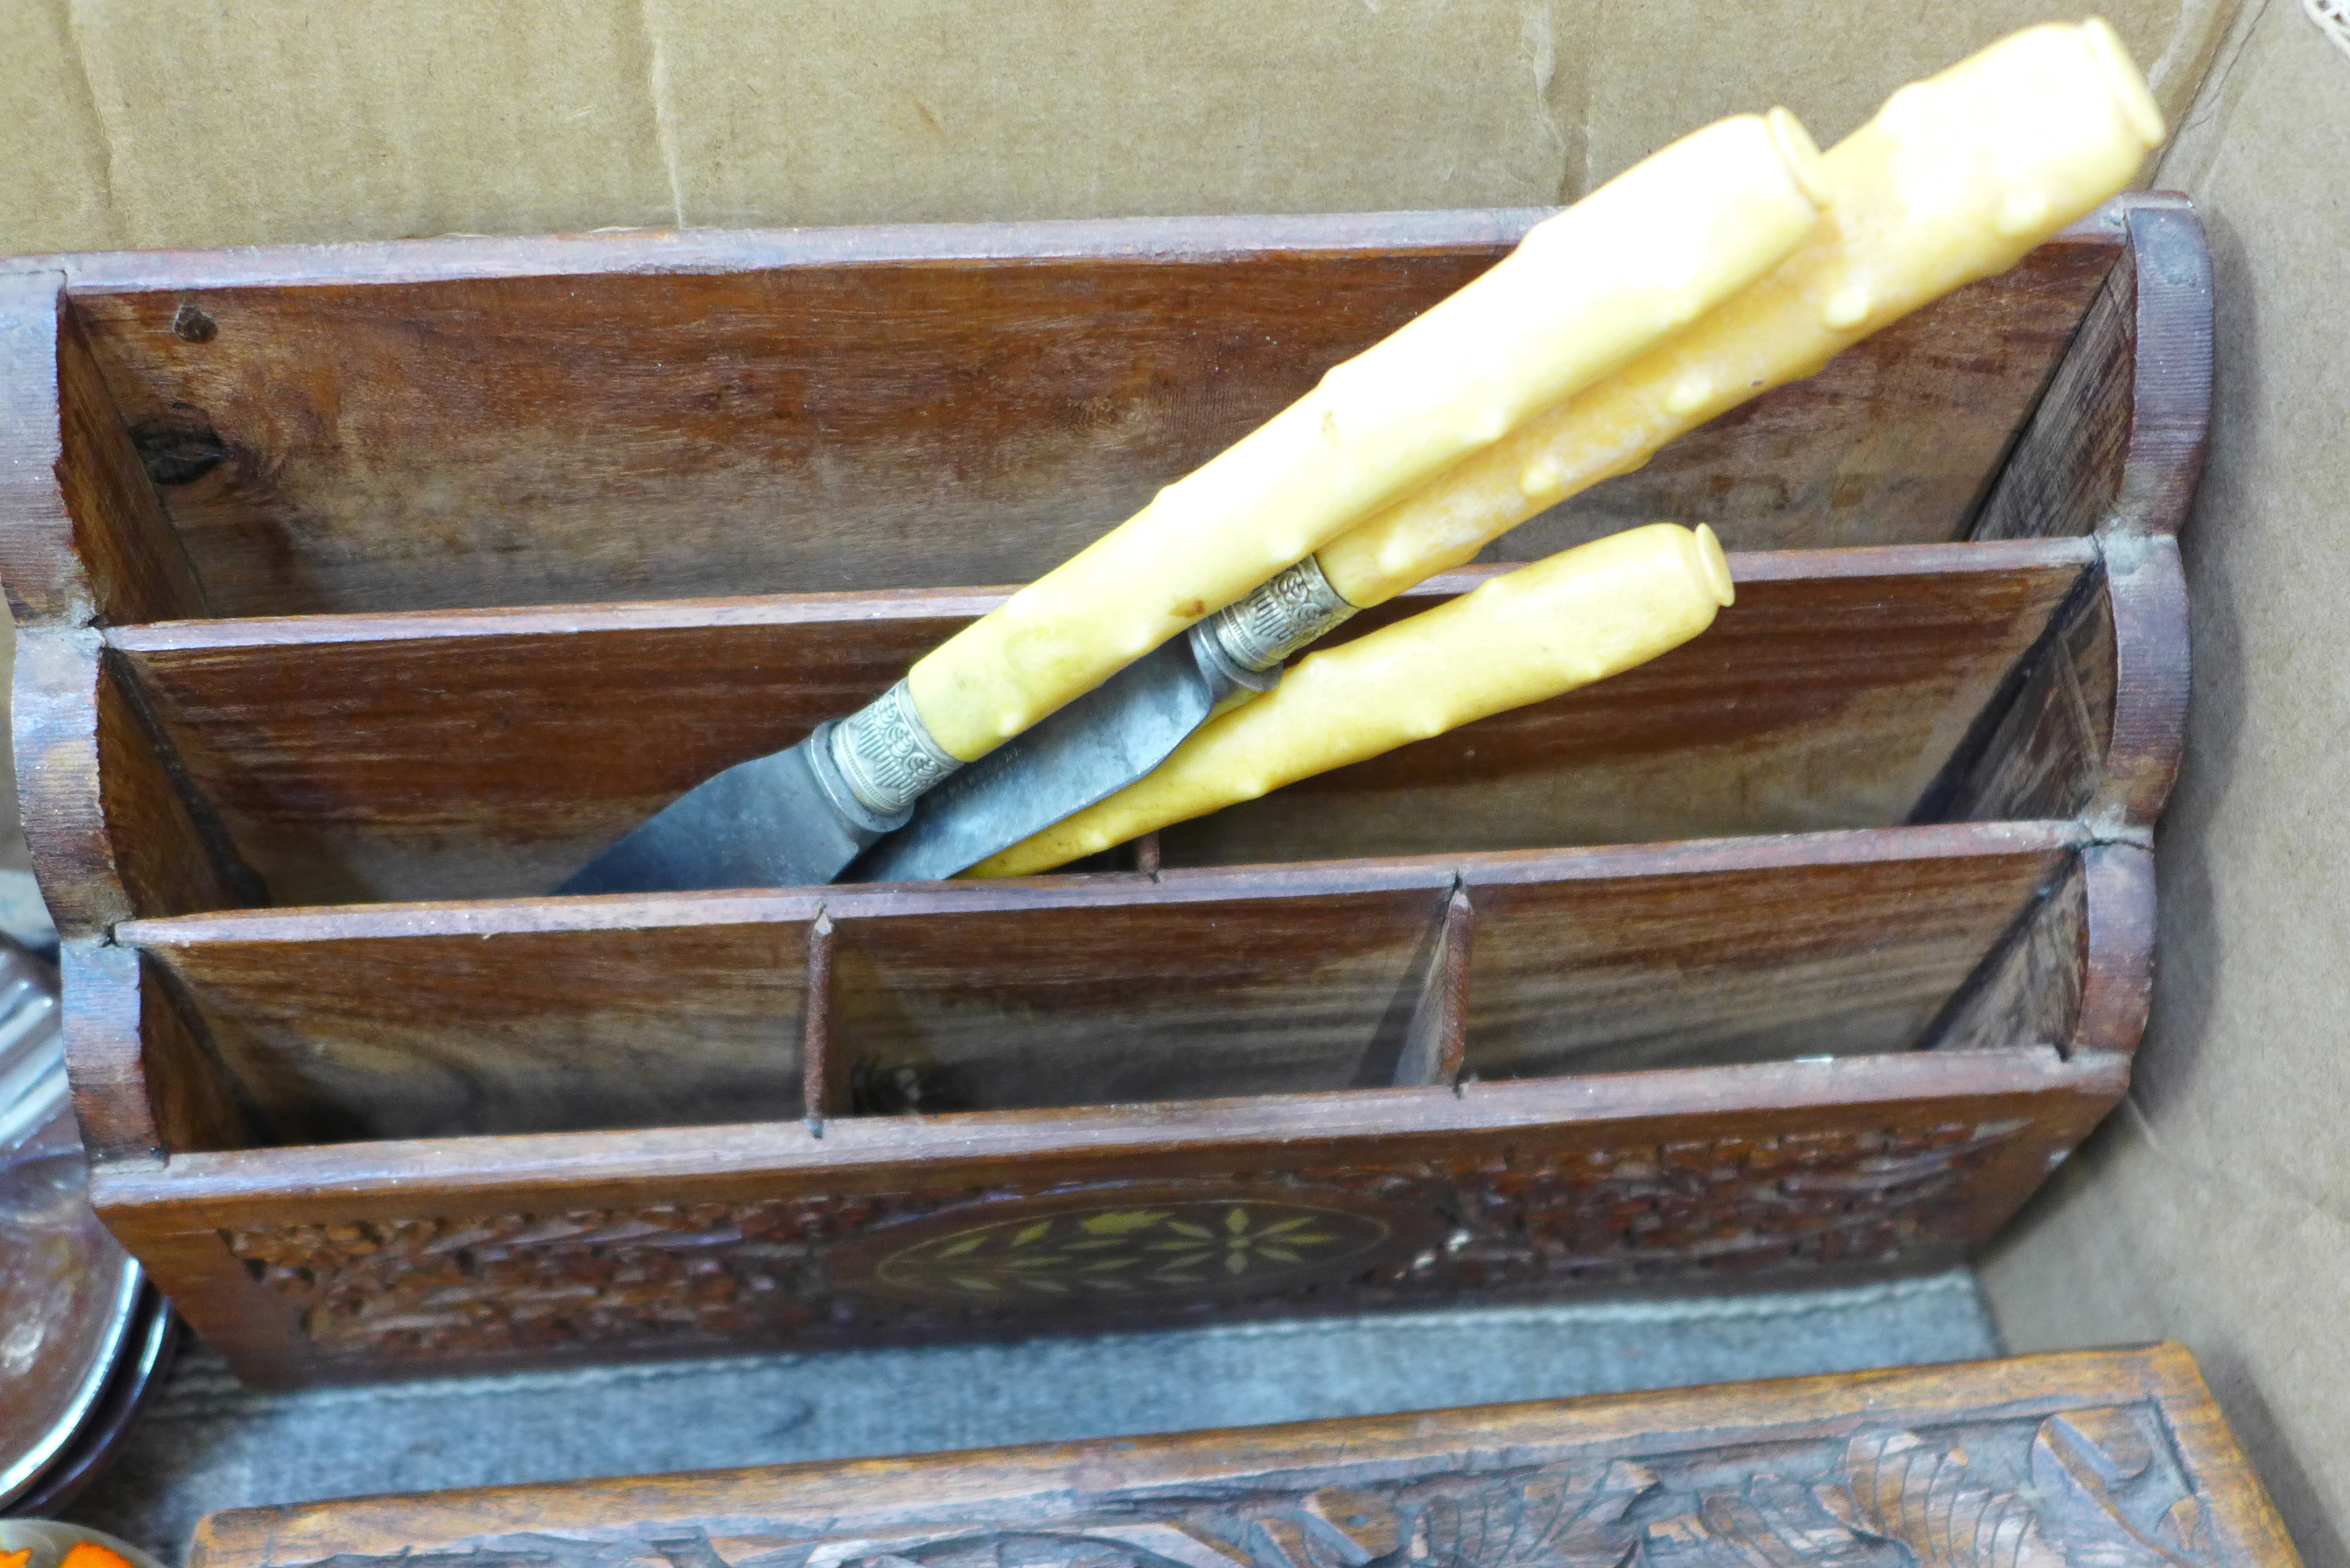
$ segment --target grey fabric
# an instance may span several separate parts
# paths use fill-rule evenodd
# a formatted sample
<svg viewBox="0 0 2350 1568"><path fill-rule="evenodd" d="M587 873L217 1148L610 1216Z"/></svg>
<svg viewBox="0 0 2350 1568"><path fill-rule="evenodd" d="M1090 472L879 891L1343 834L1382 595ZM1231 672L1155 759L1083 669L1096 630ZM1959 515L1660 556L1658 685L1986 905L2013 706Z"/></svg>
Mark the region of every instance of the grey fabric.
<svg viewBox="0 0 2350 1568"><path fill-rule="evenodd" d="M199 1514L222 1508L371 1493L681 1470L1338 1417L1976 1358L1998 1353L1993 1332L1970 1273L1957 1272L1884 1285L1731 1297L1286 1322L1021 1344L728 1359L285 1394L244 1391L205 1348L187 1352L120 1462L68 1515L178 1560Z"/></svg>

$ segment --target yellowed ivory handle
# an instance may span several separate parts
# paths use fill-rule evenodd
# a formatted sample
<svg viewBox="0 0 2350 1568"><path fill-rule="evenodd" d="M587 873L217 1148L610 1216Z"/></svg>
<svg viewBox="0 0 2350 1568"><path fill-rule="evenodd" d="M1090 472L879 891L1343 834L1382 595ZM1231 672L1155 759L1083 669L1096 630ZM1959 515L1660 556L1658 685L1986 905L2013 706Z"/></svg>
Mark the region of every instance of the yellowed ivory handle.
<svg viewBox="0 0 2350 1568"><path fill-rule="evenodd" d="M1640 664L1697 636L1733 597L1727 562L1711 531L1658 523L1579 546L1494 579L1438 607L1305 659L1268 695L1208 722L1145 779L963 873L994 877L1038 873L1139 836L1513 707L1544 700Z"/></svg>
<svg viewBox="0 0 2350 1568"><path fill-rule="evenodd" d="M1469 560L1491 540L1561 499L1642 463L1665 442L1770 388L1813 373L1845 347L1963 284L2009 268L2029 250L2126 187L2164 133L2159 111L2116 36L2103 21L2028 27L1939 75L1897 91L1871 121L1823 156L1827 210L1811 235L1776 269L1690 327L1524 424L1317 551L1329 585L1355 606L1375 606L1436 572Z"/></svg>
<svg viewBox="0 0 2350 1568"><path fill-rule="evenodd" d="M1723 120L1669 147L1536 228L1498 265L1364 353L1331 369L1313 391L1196 472L1163 490L1142 512L929 654L909 674L911 704L939 748L959 761L975 760L1199 619L1313 552L1326 539L1697 317L1781 262L1816 222L1808 184L1818 155L1793 117L1780 110Z"/></svg>

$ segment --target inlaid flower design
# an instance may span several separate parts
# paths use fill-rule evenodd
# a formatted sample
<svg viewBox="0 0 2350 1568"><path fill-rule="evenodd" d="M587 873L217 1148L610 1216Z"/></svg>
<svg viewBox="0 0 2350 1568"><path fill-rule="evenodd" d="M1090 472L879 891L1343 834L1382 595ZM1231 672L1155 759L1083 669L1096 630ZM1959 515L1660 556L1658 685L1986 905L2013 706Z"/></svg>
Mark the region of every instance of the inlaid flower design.
<svg viewBox="0 0 2350 1568"><path fill-rule="evenodd" d="M1398 1224L1344 1196L1329 1203L1283 1197L1152 1192L1124 1195L1126 1201L1062 1201L990 1220L983 1210L966 1210L899 1229L896 1245L872 1262L868 1278L841 1280L898 1295L1006 1307L1067 1305L1111 1306L1278 1290L1363 1271L1395 1254L1402 1240Z"/></svg>

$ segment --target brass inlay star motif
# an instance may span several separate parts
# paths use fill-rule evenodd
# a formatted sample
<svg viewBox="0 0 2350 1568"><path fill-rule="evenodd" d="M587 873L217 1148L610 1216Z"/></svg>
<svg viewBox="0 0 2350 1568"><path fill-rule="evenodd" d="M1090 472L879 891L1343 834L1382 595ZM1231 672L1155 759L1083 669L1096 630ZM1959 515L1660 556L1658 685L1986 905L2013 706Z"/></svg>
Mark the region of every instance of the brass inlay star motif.
<svg viewBox="0 0 2350 1568"><path fill-rule="evenodd" d="M1325 1274L1378 1248L1389 1236L1389 1227L1370 1215L1284 1202L1250 1199L1206 1199L1077 1210L975 1225L916 1243L884 1258L873 1272L876 1282L899 1292L1000 1304L1158 1297L1274 1289Z"/></svg>

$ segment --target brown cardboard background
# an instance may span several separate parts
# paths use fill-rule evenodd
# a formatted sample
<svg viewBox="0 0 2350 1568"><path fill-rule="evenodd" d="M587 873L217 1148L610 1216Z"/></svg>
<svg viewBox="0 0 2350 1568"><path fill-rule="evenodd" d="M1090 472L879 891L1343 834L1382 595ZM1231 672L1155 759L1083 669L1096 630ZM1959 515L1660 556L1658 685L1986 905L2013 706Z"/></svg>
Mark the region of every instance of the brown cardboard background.
<svg viewBox="0 0 2350 1568"><path fill-rule="evenodd" d="M2295 0L2269 0L2248 16L2162 166L2159 178L2193 194L2214 248L2219 369L2211 455L2184 545L2193 600L2195 687L2183 775L2157 837L2161 921L2155 1009L2129 1099L1984 1265L1983 1278L2010 1346L2027 1350L2175 1335L2193 1347L2313 1564L2342 1565L2350 1505L2350 1147L2342 1115L2350 1098L2350 836L2341 812L2350 769L2350 628L2340 601L2350 570L2350 58L2327 45Z"/></svg>
<svg viewBox="0 0 2350 1568"><path fill-rule="evenodd" d="M1570 199L1678 134L1725 113L1786 102L1825 144L1863 120L1891 88L2026 22L2075 13L2043 0L1860 8L1831 0L530 0L500 6L454 0L321 5L314 0L14 0L0 21L0 254L124 245L172 246L679 224L755 224L1525 204ZM2106 9L2174 107L2193 92L2211 36L2237 0L2122 0Z"/></svg>
<svg viewBox="0 0 2350 1568"><path fill-rule="evenodd" d="M1680 131L1731 110L1786 102L1825 144L1860 121L1891 88L2026 21L2076 13L2031 0L1862 6L1825 0L1012 0L962 7L937 0L540 0L502 6L413 0L357 7L282 0L21 0L0 7L0 253L660 224L775 223L1509 204L1570 199ZM2197 195L2218 253L2222 369L2213 462L2188 549L2196 597L2197 701L2185 777L2159 840L2165 925L2157 1012L2131 1101L1985 1267L1986 1283L2016 1349L2178 1334L2197 1349L2314 1563L2350 1566L2334 1518L2350 1507L2350 1149L2336 1108L2350 1097L2350 943L2339 798L2350 747L2350 623L2336 605L2349 563L2350 65L2284 0L2127 0L2107 8L2184 131L2161 176Z"/></svg>

